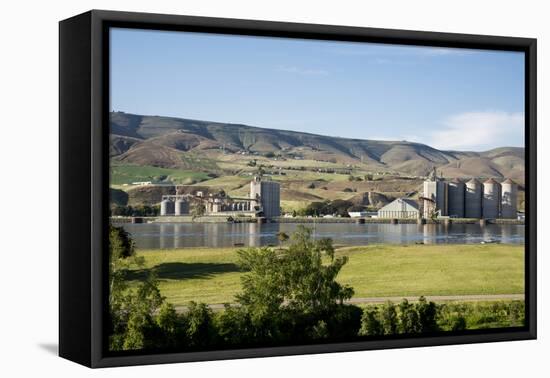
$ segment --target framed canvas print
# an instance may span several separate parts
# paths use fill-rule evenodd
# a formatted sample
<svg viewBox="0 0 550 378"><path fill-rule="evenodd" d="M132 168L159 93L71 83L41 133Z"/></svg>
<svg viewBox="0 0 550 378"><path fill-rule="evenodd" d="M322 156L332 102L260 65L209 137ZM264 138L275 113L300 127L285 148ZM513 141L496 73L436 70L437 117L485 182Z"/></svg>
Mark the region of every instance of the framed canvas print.
<svg viewBox="0 0 550 378"><path fill-rule="evenodd" d="M536 338L536 43L534 39L103 11L92 11L60 22L60 356L88 366L99 367L529 339Z"/></svg>

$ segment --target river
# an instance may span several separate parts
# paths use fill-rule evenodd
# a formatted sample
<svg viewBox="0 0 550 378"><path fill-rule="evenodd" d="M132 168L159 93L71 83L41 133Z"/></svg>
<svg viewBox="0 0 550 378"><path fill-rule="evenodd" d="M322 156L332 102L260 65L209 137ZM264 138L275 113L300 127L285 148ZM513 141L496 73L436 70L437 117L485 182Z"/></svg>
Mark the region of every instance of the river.
<svg viewBox="0 0 550 378"><path fill-rule="evenodd" d="M362 245L386 243L401 244L472 243L476 244L485 241L497 241L502 243L523 244L525 240L525 225L500 225L492 224L484 226L477 224L454 224L447 226L440 224L428 224L424 225L408 224L374 224L332 223L318 224L314 225L310 223L305 226L314 228L314 238L320 238L327 237L332 239L336 245ZM248 223L147 223L145 224L124 224L124 228L132 235L138 249L145 249L199 247L206 247L261 246L278 244L277 233L284 232L290 235L299 224L279 223L270 223L264 224Z"/></svg>

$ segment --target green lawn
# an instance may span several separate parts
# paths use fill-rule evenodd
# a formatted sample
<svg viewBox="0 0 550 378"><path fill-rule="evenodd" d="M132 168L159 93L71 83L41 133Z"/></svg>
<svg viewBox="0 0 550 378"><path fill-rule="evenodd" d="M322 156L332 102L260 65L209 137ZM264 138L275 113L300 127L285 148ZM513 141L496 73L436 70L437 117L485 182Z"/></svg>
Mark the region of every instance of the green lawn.
<svg viewBox="0 0 550 378"><path fill-rule="evenodd" d="M524 247L519 245L491 244L493 245L380 245L364 247L349 247L339 249L337 253L349 256L349 263L341 270L338 280L342 283L351 285L355 290L355 297L379 297L437 295L520 294L524 292ZM236 262L236 248L189 248L166 250L139 250L140 255L145 256L145 266L143 270L131 272L129 278L135 280L142 279L146 270L156 268L162 294L174 305L183 305L192 300L209 303L233 302L233 296L240 291L240 274Z"/></svg>
<svg viewBox="0 0 550 378"><path fill-rule="evenodd" d="M340 272L339 281L354 286L356 297L443 295L506 294L524 294L524 246L491 244L493 245L402 245L398 246L384 245L368 247L347 248L340 251L349 257L349 262Z"/></svg>

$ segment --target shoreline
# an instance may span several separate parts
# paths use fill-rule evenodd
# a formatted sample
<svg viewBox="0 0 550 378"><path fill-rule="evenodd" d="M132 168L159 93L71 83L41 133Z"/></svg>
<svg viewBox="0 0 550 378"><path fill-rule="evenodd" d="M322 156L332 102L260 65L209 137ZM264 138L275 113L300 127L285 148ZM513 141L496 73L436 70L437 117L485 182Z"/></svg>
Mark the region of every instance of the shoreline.
<svg viewBox="0 0 550 378"><path fill-rule="evenodd" d="M428 219L380 218L317 218L299 217L287 218L281 217L272 219L256 218L233 219L226 216L206 216L195 218L191 216L165 216L143 217L122 217L109 217L111 224L124 224L131 223L135 224L146 223L218 223L222 224L231 223L276 223L287 224L291 223L302 224L317 224L321 223L326 224L388 224L416 224L420 225L429 224L440 224L444 225L459 224L479 224L482 226L487 224L506 225L525 225L525 220L509 219L493 219L459 218Z"/></svg>

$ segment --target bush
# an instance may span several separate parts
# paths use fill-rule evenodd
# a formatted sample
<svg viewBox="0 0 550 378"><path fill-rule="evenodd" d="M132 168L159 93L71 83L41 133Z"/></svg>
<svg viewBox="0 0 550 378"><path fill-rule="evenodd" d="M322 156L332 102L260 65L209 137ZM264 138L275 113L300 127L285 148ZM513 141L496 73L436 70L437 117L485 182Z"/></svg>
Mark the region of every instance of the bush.
<svg viewBox="0 0 550 378"><path fill-rule="evenodd" d="M371 307L366 309L363 314L359 335L370 336L402 334L427 333L440 330L437 324L437 307L435 303L426 301L424 297L420 297L418 303L412 304L405 299L397 306L390 302L388 302L381 307Z"/></svg>
<svg viewBox="0 0 550 378"><path fill-rule="evenodd" d="M225 309L216 316L215 321L216 327L218 334L218 339L221 343L233 345L237 345L246 344L254 341L254 328L250 317L247 311L240 307L232 307L226 304Z"/></svg>
<svg viewBox="0 0 550 378"><path fill-rule="evenodd" d="M400 303L399 308L400 313L399 320L400 318L399 327L399 332L401 333L408 334L420 332L420 321L418 312L415 306L405 299Z"/></svg>
<svg viewBox="0 0 550 378"><path fill-rule="evenodd" d="M327 318L327 326L328 332L331 338L336 338L349 339L357 336L361 327L361 323L363 311L360 307L353 305L339 305L329 315Z"/></svg>
<svg viewBox="0 0 550 378"><path fill-rule="evenodd" d="M397 313L394 303L388 302L381 308L381 323L384 334L388 335L392 335L397 333L398 327L398 322Z"/></svg>
<svg viewBox="0 0 550 378"><path fill-rule="evenodd" d="M191 347L202 347L215 344L216 342L216 329L214 323L212 310L207 305L203 303L190 302L188 309L183 318L185 329L185 333L187 341L187 345Z"/></svg>
<svg viewBox="0 0 550 378"><path fill-rule="evenodd" d="M418 328L416 332L424 333L435 332L439 330L436 319L437 319L437 305L433 302L427 302L423 295L415 306L418 314Z"/></svg>
<svg viewBox="0 0 550 378"><path fill-rule="evenodd" d="M377 307L371 308L364 311L361 321L361 327L358 335L365 336L376 336L383 335L384 331L380 320L379 319L379 312Z"/></svg>

